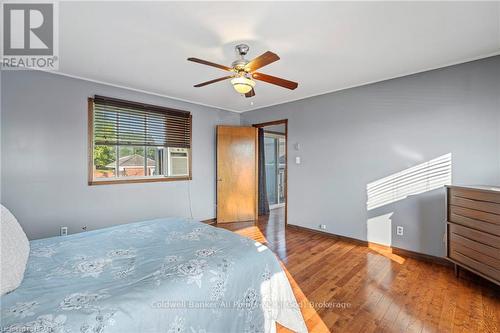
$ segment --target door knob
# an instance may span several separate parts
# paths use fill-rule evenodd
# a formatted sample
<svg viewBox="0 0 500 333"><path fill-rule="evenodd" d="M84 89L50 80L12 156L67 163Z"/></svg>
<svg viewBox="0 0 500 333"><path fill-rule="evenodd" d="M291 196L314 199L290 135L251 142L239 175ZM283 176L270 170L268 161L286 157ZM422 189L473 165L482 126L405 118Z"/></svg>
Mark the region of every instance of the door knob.
<svg viewBox="0 0 500 333"><path fill-rule="evenodd" d="M218 178L217 181L221 182L223 180L220 178Z"/></svg>

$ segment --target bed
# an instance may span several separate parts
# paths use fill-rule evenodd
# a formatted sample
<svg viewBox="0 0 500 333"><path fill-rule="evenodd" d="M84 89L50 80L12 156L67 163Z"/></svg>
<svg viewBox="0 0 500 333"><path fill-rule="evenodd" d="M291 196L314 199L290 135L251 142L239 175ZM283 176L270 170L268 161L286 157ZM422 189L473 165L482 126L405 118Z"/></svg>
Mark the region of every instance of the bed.
<svg viewBox="0 0 500 333"><path fill-rule="evenodd" d="M261 244L228 231L197 222L180 219L159 219L123 225L66 236L31 241L29 258L23 281L17 289L1 297L1 332L77 332L81 333L118 332L169 332L209 333L244 332L276 332L276 322L296 332L308 332L287 278L273 253Z"/></svg>

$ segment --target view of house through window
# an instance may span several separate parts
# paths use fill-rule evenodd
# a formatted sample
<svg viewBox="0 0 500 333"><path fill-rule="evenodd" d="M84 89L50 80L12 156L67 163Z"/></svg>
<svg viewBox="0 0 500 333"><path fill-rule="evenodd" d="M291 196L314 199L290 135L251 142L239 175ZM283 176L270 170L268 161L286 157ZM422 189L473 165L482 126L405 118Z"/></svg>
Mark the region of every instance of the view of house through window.
<svg viewBox="0 0 500 333"><path fill-rule="evenodd" d="M93 166L91 182L138 179L146 179L157 178L162 179L190 177L191 115L186 112L173 112L169 109L165 112L159 107L131 104L127 102L96 96L92 104L91 116L93 132L92 136Z"/></svg>

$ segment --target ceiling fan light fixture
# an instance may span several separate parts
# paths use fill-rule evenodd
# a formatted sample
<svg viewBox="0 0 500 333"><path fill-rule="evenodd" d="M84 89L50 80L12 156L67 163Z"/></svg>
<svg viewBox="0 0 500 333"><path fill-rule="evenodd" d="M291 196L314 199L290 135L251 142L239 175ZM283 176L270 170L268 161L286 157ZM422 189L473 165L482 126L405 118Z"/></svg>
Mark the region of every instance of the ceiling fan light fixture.
<svg viewBox="0 0 500 333"><path fill-rule="evenodd" d="M245 94L249 92L253 89L255 85L254 81L246 77L242 76L234 78L230 81L236 91L241 94Z"/></svg>
<svg viewBox="0 0 500 333"><path fill-rule="evenodd" d="M240 94L247 98L255 97L255 90L253 89L257 82L252 79L271 84L292 90L298 88L298 83L255 71L263 67L280 60L279 56L273 52L267 51L259 56L249 61L245 59L245 55L249 52L249 46L245 44L236 45L236 51L238 55L238 59L232 63L230 67L197 58L190 57L186 60L224 70L231 73L229 75L194 85L196 88L226 80L231 79L231 83L234 89Z"/></svg>

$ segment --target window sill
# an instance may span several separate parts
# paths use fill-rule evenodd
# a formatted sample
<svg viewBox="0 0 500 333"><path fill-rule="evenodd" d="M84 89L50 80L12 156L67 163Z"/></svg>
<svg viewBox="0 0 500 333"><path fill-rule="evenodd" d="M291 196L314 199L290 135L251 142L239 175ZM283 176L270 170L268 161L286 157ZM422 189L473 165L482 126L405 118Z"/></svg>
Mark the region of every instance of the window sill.
<svg viewBox="0 0 500 333"><path fill-rule="evenodd" d="M168 177L146 178L142 178L124 179L102 180L97 180L89 181L88 184L89 186L100 185L123 184L132 183L143 183L160 182L183 181L187 181L192 180L192 176L186 176L184 177Z"/></svg>

